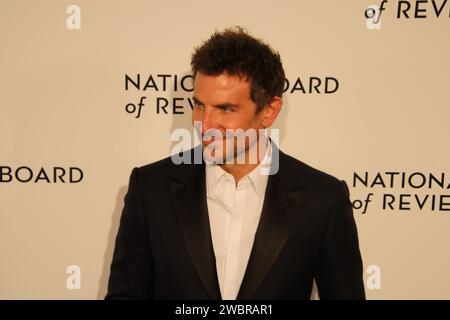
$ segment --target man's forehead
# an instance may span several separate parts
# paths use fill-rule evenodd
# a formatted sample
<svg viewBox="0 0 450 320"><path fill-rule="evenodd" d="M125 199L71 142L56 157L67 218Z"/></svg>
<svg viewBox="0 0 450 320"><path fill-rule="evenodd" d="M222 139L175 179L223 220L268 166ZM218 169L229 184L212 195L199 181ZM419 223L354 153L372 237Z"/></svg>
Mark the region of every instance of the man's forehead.
<svg viewBox="0 0 450 320"><path fill-rule="evenodd" d="M194 91L196 96L200 99L200 95L231 95L241 97L244 95L249 97L250 86L249 82L246 78L236 75L232 75L224 73L217 75L209 75L201 73L197 73L194 84Z"/></svg>
<svg viewBox="0 0 450 320"><path fill-rule="evenodd" d="M229 84L236 84L249 85L250 83L248 77L244 75L234 74L232 74L225 72L218 74L211 75L209 74L203 73L199 71L200 72L197 72L194 79L194 83L199 82L215 82L215 83L224 85Z"/></svg>

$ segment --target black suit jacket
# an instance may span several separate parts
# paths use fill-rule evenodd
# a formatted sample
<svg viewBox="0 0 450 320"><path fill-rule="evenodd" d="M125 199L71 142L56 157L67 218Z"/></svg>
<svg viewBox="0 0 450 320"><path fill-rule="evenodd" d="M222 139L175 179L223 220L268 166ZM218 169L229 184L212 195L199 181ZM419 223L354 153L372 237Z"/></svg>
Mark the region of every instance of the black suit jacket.
<svg viewBox="0 0 450 320"><path fill-rule="evenodd" d="M364 299L365 295L362 277L362 261L359 249L357 231L349 198L349 191L345 182L311 167L279 151L279 170L277 174L269 176L264 203L249 260L237 299L310 299L314 278L321 299ZM187 164L175 165L169 157L160 161L133 170L131 176L116 240L106 299L125 298L148 299L221 299L207 209L205 171L204 164Z"/></svg>

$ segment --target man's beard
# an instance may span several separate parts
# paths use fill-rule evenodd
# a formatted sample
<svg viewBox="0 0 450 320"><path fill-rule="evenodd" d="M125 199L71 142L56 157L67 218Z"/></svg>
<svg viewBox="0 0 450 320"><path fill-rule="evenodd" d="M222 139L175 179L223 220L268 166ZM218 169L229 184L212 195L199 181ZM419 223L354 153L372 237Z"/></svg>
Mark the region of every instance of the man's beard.
<svg viewBox="0 0 450 320"><path fill-rule="evenodd" d="M258 164L258 157L256 152L259 152L259 159L261 159L261 153L260 139L264 139L264 137L257 136L253 138L246 136L242 139L235 136L229 136L224 139L215 140L208 144L202 143L203 154L204 158L207 163L220 164Z"/></svg>

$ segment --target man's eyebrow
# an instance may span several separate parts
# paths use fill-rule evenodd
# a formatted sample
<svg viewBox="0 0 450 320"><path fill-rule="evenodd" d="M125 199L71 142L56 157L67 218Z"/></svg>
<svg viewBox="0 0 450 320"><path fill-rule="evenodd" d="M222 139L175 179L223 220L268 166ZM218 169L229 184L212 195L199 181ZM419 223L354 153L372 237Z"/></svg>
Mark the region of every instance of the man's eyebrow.
<svg viewBox="0 0 450 320"><path fill-rule="evenodd" d="M221 103L214 106L218 107L239 107L239 104L230 103L224 102L226 103Z"/></svg>
<svg viewBox="0 0 450 320"><path fill-rule="evenodd" d="M241 105L229 102L223 102L225 103L220 103L216 105L213 106L217 107L238 107ZM193 96L192 99L195 103L201 104L203 105L204 103L199 99L195 96Z"/></svg>

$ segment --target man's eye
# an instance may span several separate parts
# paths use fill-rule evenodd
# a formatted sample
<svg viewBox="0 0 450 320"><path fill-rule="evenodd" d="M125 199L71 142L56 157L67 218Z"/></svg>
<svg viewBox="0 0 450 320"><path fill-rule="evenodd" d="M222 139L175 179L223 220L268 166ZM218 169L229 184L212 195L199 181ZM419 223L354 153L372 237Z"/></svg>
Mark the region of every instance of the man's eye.
<svg viewBox="0 0 450 320"><path fill-rule="evenodd" d="M198 102L194 102L194 106L198 108L202 108L203 106L204 105Z"/></svg>
<svg viewBox="0 0 450 320"><path fill-rule="evenodd" d="M230 112L233 111L231 107L229 106L219 106L219 109L226 112Z"/></svg>

